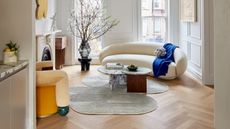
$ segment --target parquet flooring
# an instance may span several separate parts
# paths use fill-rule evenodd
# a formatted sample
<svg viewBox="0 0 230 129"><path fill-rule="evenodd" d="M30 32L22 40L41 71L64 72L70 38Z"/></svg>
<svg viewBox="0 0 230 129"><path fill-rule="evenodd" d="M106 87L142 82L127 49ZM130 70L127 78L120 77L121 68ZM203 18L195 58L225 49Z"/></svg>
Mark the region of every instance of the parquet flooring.
<svg viewBox="0 0 230 129"><path fill-rule="evenodd" d="M212 88L202 85L200 80L193 78L188 72L179 78L171 81L162 81L166 83L170 86L170 90L166 93L149 95L158 101L158 109L155 111L147 114L141 115L83 115L76 112L70 109L70 113L66 117L62 117L58 115L54 115L50 117L37 120L37 129L214 129L213 121L214 117L213 109L214 95L214 91ZM80 72L80 66L70 66L62 69L67 72L69 77L70 86L75 86L81 84L81 79L87 76L96 75L101 76L96 70L98 66L92 66L90 72Z"/></svg>

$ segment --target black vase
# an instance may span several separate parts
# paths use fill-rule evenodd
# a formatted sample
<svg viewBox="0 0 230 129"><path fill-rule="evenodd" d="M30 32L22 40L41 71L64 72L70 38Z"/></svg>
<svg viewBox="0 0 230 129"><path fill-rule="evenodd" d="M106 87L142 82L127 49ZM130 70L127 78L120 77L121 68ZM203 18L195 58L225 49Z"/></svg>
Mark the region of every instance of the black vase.
<svg viewBox="0 0 230 129"><path fill-rule="evenodd" d="M89 47L89 43L86 43L82 42L78 50L80 54L82 59L87 59L89 57L91 50L90 45Z"/></svg>

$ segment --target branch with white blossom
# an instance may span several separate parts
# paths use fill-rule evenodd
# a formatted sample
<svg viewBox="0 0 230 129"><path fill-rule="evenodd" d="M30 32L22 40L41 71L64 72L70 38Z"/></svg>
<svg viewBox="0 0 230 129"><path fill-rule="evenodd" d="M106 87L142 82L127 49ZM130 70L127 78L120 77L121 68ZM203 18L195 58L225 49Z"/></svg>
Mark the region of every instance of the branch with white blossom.
<svg viewBox="0 0 230 129"><path fill-rule="evenodd" d="M113 20L111 16L106 16L104 12L106 12L105 11L102 5L101 0L77 0L78 4L77 4L78 9L72 12L71 11L69 27L70 27L70 32L76 37L81 39L83 43L90 42L88 41L93 40L99 38L109 31L110 30L118 24L120 22L114 19Z"/></svg>

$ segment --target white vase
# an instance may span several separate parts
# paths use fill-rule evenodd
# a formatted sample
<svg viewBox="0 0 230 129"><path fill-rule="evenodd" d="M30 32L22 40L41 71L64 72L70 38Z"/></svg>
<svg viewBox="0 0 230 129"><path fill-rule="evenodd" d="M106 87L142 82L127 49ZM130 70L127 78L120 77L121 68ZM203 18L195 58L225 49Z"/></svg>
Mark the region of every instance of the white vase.
<svg viewBox="0 0 230 129"><path fill-rule="evenodd" d="M81 43L81 44L78 50L79 50L79 52L81 56L81 58L88 58L91 51L91 47L90 49L89 43Z"/></svg>
<svg viewBox="0 0 230 129"><path fill-rule="evenodd" d="M16 63L18 59L16 52L17 53L16 51L11 51L13 52L4 52L3 56L4 54L3 63L5 64Z"/></svg>

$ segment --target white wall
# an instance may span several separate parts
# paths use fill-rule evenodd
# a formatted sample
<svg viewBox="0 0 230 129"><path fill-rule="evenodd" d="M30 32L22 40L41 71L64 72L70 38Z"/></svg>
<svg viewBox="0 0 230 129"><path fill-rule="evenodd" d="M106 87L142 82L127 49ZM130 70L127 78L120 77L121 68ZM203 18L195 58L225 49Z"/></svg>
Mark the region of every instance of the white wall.
<svg viewBox="0 0 230 129"><path fill-rule="evenodd" d="M214 31L213 14L213 1L215 0L202 0L202 7L203 5L202 13L203 17L202 18L202 27L203 25L202 31L203 47L202 52L203 50L202 57L202 80L204 84L209 85L213 85L214 83Z"/></svg>
<svg viewBox="0 0 230 129"><path fill-rule="evenodd" d="M138 40L138 0L108 0L106 1L105 2L105 7L107 10L107 14L120 21L120 23L104 36L102 48L103 47L107 46L113 43L120 42L133 41Z"/></svg>
<svg viewBox="0 0 230 129"><path fill-rule="evenodd" d="M68 38L68 43L67 47L65 51L66 51L65 56L65 63L66 65L70 65L75 64L76 54L75 55L76 47L75 40L71 33L69 32L68 27L68 18L69 20L71 10L74 9L74 0L57 0L57 28L61 30L62 30L62 34L66 35Z"/></svg>
<svg viewBox="0 0 230 129"><path fill-rule="evenodd" d="M179 39L180 35L179 37L180 33L179 34L180 30L179 32L180 25L179 14L179 0L168 0L168 4L169 2L168 7L169 9L168 14L169 18L168 16L169 21L167 22L169 22L168 25L168 33L169 37L168 35L169 40L166 42L171 42L176 44L179 45Z"/></svg>
<svg viewBox="0 0 230 129"><path fill-rule="evenodd" d="M189 69L201 77L202 75L202 43L203 45L202 38L202 34L201 29L202 25L201 12L201 0L198 0L197 7L197 22L193 23L181 22L180 27L180 45L182 49L186 52L189 62Z"/></svg>
<svg viewBox="0 0 230 129"><path fill-rule="evenodd" d="M214 27L215 33L214 38L215 46L215 76L215 123L216 129L229 129L230 125L230 79L229 75L230 71L230 57L229 59L230 51L230 25L229 27L230 19L230 1L228 0L215 0L214 3Z"/></svg>
<svg viewBox="0 0 230 129"><path fill-rule="evenodd" d="M2 51L5 46L5 43L8 43L10 39L16 42L20 45L20 53L19 59L22 60L29 60L29 77L28 98L28 107L27 111L28 115L27 120L28 124L27 128L31 129L36 126L34 107L35 97L34 98L35 92L35 39L35 27L34 22L35 22L34 18L35 10L35 1L27 0L22 0L18 1L12 0L1 0L0 3L0 10L1 14L0 25L0 59L2 59Z"/></svg>
<svg viewBox="0 0 230 129"><path fill-rule="evenodd" d="M192 23L182 22L180 24L180 45L182 49L186 52L189 62L189 71L190 71L195 75L201 79L202 79L203 83L212 85L214 81L214 74L213 65L214 63L212 59L213 59L213 39L212 39L213 32L212 13L212 0L197 0L197 22Z"/></svg>

